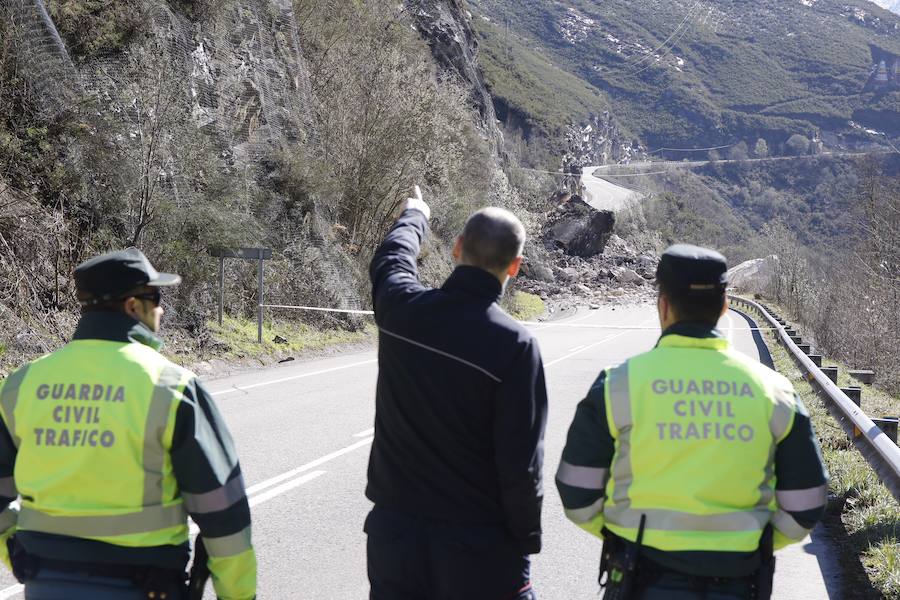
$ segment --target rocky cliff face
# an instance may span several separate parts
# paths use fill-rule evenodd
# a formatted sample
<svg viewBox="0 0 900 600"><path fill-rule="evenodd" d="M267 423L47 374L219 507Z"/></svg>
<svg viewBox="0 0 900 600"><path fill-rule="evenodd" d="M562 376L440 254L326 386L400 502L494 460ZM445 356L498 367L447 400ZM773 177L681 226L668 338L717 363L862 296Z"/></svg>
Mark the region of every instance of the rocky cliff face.
<svg viewBox="0 0 900 600"><path fill-rule="evenodd" d="M578 168L589 166L622 163L627 163L644 153L643 147L634 143L623 134L618 124L608 111L604 111L602 115L597 115L591 118L587 124L571 124L566 133L566 141L567 151L562 159L563 169L567 172L579 172Z"/></svg>
<svg viewBox="0 0 900 600"><path fill-rule="evenodd" d="M494 142L499 142L501 135L498 127L496 114L491 96L486 87L482 73L477 62L478 44L470 24L472 16L464 7L460 0L407 0L406 4L419 31L431 48L432 54L439 65L457 76L470 88L472 100L479 113L482 128Z"/></svg>

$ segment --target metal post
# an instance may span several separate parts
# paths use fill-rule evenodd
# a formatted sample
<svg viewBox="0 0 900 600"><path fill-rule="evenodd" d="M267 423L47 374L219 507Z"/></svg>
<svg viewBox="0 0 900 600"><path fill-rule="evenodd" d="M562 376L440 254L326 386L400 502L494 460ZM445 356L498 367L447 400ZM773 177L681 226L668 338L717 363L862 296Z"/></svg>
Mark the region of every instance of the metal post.
<svg viewBox="0 0 900 600"><path fill-rule="evenodd" d="M225 257L220 255L219 276L219 295L218 318L218 322L221 327L223 325L224 303L224 289Z"/></svg>
<svg viewBox="0 0 900 600"><path fill-rule="evenodd" d="M262 344L263 338L263 310L264 298L263 275L263 259L260 257L258 267L259 298L258 315L258 342Z"/></svg>

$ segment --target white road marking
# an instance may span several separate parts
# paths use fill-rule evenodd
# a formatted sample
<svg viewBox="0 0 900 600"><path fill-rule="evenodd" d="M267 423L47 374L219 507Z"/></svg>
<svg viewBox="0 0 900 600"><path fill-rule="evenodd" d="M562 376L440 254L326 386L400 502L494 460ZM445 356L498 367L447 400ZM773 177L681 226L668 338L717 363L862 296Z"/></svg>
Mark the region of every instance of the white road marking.
<svg viewBox="0 0 900 600"><path fill-rule="evenodd" d="M355 434L354 433L353 437L358 437L358 438L370 436L374 434L374 427Z"/></svg>
<svg viewBox="0 0 900 600"><path fill-rule="evenodd" d="M523 321L519 322L524 326L537 326L537 328L532 330L533 332L545 330L554 327L570 327L575 326L574 324L588 319L594 316L593 312L576 319L568 320L568 319L558 323L554 322L546 323L548 322L537 322Z"/></svg>
<svg viewBox="0 0 900 600"><path fill-rule="evenodd" d="M728 328L726 329L727 333L727 339L732 343L734 335L734 321L733 321L731 312L730 310L726 312L725 317L728 323Z"/></svg>
<svg viewBox="0 0 900 600"><path fill-rule="evenodd" d="M319 458L282 474L256 484L246 489L246 493L251 507L261 503L293 489L326 473L323 471L315 471L306 475L293 479L296 476L367 445L371 444L374 438L368 438ZM189 530L191 535L196 535L200 530L193 521L189 521ZM258 493L269 488L274 488L259 494Z"/></svg>
<svg viewBox="0 0 900 600"><path fill-rule="evenodd" d="M260 383L239 387L210 393L214 396L220 396L244 391L257 388L319 375L370 364L376 363L378 359L370 359L372 360L363 361L351 364L298 375Z"/></svg>
<svg viewBox="0 0 900 600"><path fill-rule="evenodd" d="M268 490L262 493L249 498L249 503L250 507L255 506L300 486L325 474L325 471L314 471Z"/></svg>
<svg viewBox="0 0 900 600"><path fill-rule="evenodd" d="M576 351L571 352L564 356L545 364L545 370L557 364L584 352L605 343L621 337L632 332L630 331L624 331L624 332L604 338L604 339L584 347ZM643 323L645 323L654 319L649 319Z"/></svg>
<svg viewBox="0 0 900 600"><path fill-rule="evenodd" d="M265 489L281 483L302 473L320 466L332 460L357 449L371 444L374 438L367 438L337 451L331 453L320 458L305 464L292 470L249 487L246 491L249 496Z"/></svg>
<svg viewBox="0 0 900 600"><path fill-rule="evenodd" d="M585 345L580 345L570 349L568 352L573 352L583 348L584 346Z"/></svg>
<svg viewBox="0 0 900 600"><path fill-rule="evenodd" d="M21 584L16 584L0 591L0 600L5 600L11 598L16 595L24 591L24 586Z"/></svg>

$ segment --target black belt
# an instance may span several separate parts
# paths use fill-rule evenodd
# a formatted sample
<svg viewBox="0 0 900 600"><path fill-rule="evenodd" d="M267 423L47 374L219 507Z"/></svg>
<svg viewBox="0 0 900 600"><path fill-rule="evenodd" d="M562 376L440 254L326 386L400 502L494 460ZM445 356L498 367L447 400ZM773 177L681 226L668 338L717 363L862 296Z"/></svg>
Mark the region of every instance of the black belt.
<svg viewBox="0 0 900 600"><path fill-rule="evenodd" d="M91 563L38 557L37 561L39 571L50 570L71 574L82 574L101 577L136 580L146 574L149 568L145 566L136 565L105 563ZM176 574L175 570L170 573Z"/></svg>
<svg viewBox="0 0 900 600"><path fill-rule="evenodd" d="M138 588L148 593L147 598L164 598L168 597L176 599L184 595L187 590L187 578L184 572L165 568L137 565L105 563L91 563L54 559L36 558L33 576L38 576L45 570L55 571L75 575L112 578L132 582Z"/></svg>

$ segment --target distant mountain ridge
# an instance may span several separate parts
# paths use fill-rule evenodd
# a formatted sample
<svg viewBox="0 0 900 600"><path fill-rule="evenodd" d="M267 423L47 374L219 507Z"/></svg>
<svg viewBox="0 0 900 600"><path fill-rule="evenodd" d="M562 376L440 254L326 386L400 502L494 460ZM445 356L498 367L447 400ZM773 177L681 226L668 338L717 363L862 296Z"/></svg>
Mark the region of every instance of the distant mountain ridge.
<svg viewBox="0 0 900 600"><path fill-rule="evenodd" d="M480 58L501 119L512 119L529 130L560 131L567 114L577 120L609 111L626 132L648 148L717 146L745 142L751 149L759 138L765 140L772 152L779 152L791 135L800 134L813 141L822 140L826 146L855 148L878 143L883 135L900 136L900 84L900 73L893 70L900 53L900 17L865 0L760 0L753 2L674 0L581 0L526 2L511 0L468 0L481 43ZM886 4L900 4L900 0L881 0Z"/></svg>

